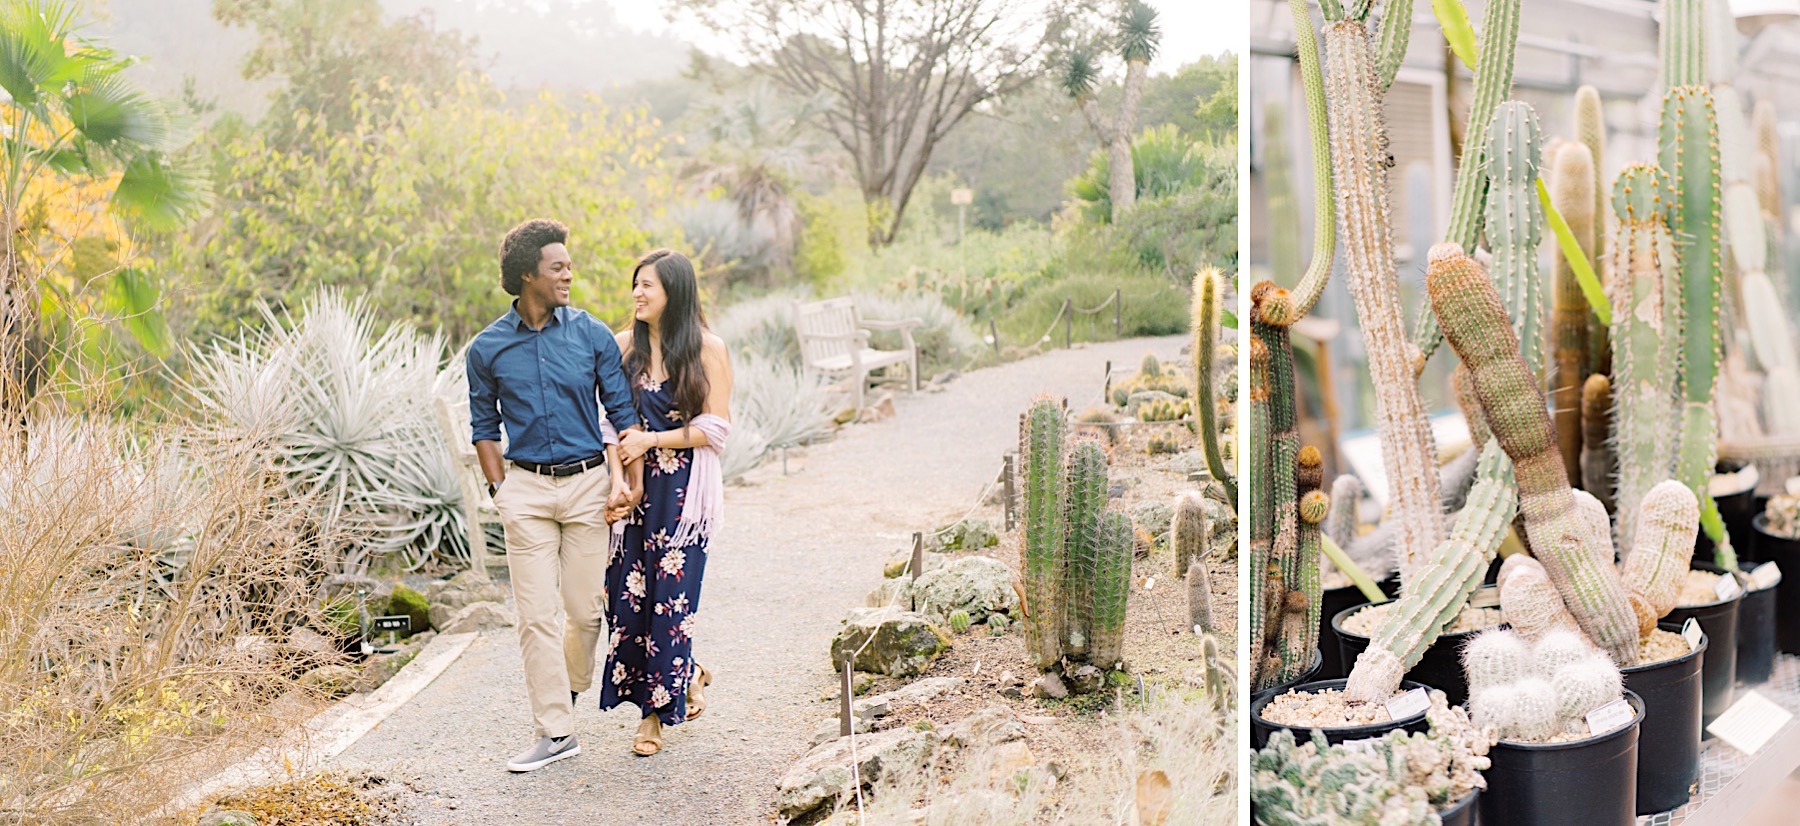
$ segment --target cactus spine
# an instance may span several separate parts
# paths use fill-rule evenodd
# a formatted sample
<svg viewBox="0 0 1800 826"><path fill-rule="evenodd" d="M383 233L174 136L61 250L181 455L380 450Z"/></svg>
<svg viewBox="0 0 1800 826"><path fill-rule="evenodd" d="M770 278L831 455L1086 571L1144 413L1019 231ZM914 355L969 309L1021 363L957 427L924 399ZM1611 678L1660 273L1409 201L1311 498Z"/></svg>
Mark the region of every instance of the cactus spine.
<svg viewBox="0 0 1800 826"><path fill-rule="evenodd" d="M1580 395L1590 361L1588 334L1588 322L1591 314L1572 267L1563 256L1556 254L1554 272L1553 328L1555 343L1555 355L1551 386L1555 425L1566 472L1572 480L1581 478L1580 456L1583 444ZM1593 259L1593 163L1590 150L1582 143L1569 143L1557 153L1550 189L1553 203L1568 224L1584 255ZM1526 340L1528 365L1531 342Z"/></svg>
<svg viewBox="0 0 1800 826"><path fill-rule="evenodd" d="M1192 348L1195 370L1195 385L1192 400L1197 409L1203 450L1210 474L1225 485L1229 499L1235 502L1237 498L1236 478L1225 465L1218 440L1219 425L1216 399L1214 367L1221 326L1223 295L1223 276L1217 268L1208 267L1200 270L1195 277L1192 327L1195 339Z"/></svg>
<svg viewBox="0 0 1800 826"><path fill-rule="evenodd" d="M1038 669L1048 669L1061 657L1059 638L1062 625L1062 607L1058 598L1064 572L1065 528L1063 505L1066 483L1063 455L1067 429L1065 404L1046 398L1039 398L1021 418L1020 473L1023 485L1021 550L1025 607L1025 635L1027 652Z"/></svg>
<svg viewBox="0 0 1800 826"><path fill-rule="evenodd" d="M1459 613L1471 593L1478 588L1517 509L1517 491L1511 480L1511 463L1498 444L1491 439L1482 451L1477 468L1477 480L1446 541L1434 553L1433 559L1407 588L1352 669L1345 691L1351 701L1374 702L1392 695L1406 670L1417 664L1426 649Z"/></svg>
<svg viewBox="0 0 1800 826"><path fill-rule="evenodd" d="M1597 547L1605 538L1593 536L1578 511L1555 440L1542 393L1519 352L1518 341L1503 312L1498 294L1478 263L1453 244L1440 244L1431 250L1427 280L1430 299L1444 325L1445 336L1470 371L1470 379L1493 434L1512 460L1529 541L1567 606L1587 635L1623 665L1637 663L1637 628L1616 570L1600 561L1612 553Z"/></svg>
<svg viewBox="0 0 1800 826"><path fill-rule="evenodd" d="M1612 302L1615 383L1613 421L1619 469L1614 497L1618 505L1617 545L1629 553L1637 520L1637 510L1631 504L1640 501L1653 485L1671 475L1674 425L1673 394L1679 350L1679 277L1665 216L1670 198L1668 177L1655 165L1635 164L1625 168L1613 186L1612 206L1616 219L1611 250L1615 280Z"/></svg>

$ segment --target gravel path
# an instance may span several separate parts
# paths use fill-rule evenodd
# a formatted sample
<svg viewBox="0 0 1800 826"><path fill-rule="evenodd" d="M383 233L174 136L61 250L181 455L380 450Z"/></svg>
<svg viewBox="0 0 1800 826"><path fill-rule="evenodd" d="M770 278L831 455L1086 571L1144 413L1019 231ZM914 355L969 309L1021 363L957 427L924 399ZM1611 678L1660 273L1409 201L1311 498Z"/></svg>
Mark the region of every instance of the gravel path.
<svg viewBox="0 0 1800 826"><path fill-rule="evenodd" d="M505 772L504 761L529 744L531 734L516 636L511 630L484 633L449 670L337 760L338 764L410 779L418 793L407 797L408 814L421 823L741 824L771 821L774 788L785 767L808 750L812 731L834 708L820 699L834 694L836 681L826 652L843 616L880 582L882 565L917 530L927 530L961 516L1000 469L1002 455L1017 440L1017 418L1034 396L1045 391L1067 396L1074 411L1100 401L1104 362L1132 370L1146 351L1170 360L1178 356L1187 337L1164 337L1088 345L965 374L940 393L897 397L895 419L845 429L833 440L789 461L791 475L783 477L778 459L757 472L751 486L728 489L726 518L711 547L695 653L717 674L705 718L665 731L665 751L647 760L630 753L636 707L596 712L596 695L584 695L576 714L583 755L520 776Z"/></svg>

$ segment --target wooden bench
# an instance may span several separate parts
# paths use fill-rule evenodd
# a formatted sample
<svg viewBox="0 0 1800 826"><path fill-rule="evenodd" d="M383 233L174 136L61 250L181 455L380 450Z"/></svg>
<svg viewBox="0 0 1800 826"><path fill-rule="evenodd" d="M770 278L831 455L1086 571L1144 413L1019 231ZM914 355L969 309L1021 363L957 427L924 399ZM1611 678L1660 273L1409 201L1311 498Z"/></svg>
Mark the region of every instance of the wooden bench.
<svg viewBox="0 0 1800 826"><path fill-rule="evenodd" d="M872 321L861 319L851 298L844 297L801 305L796 311L795 324L803 364L807 370L832 378L841 376L851 381L857 410L861 411L865 405L865 389L871 372L904 365L908 373L910 390L916 393L919 387L918 356L911 330L922 325L922 320ZM902 348L898 350L877 350L869 347L870 335L877 330L898 330L902 339Z"/></svg>

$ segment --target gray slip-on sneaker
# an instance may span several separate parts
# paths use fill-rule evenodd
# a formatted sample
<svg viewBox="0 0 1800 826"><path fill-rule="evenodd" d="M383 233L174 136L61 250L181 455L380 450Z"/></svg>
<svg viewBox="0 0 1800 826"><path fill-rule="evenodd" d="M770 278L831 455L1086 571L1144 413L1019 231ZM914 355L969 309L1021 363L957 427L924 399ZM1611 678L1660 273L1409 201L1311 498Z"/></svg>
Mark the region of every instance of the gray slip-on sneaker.
<svg viewBox="0 0 1800 826"><path fill-rule="evenodd" d="M573 734L559 741L549 737L542 737L535 746L517 755L508 762L507 769L513 772L528 772L559 760L581 754L577 739Z"/></svg>

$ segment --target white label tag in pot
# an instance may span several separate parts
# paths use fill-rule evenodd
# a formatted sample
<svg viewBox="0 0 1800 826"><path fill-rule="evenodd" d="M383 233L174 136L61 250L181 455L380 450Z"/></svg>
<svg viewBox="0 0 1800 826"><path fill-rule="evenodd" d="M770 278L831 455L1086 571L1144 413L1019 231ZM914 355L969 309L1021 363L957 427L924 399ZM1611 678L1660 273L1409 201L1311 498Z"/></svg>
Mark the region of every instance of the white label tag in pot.
<svg viewBox="0 0 1800 826"><path fill-rule="evenodd" d="M1703 632L1695 618L1690 617L1684 622L1681 633L1687 643L1690 652L1697 650L1702 642Z"/></svg>
<svg viewBox="0 0 1800 826"><path fill-rule="evenodd" d="M1782 575L1777 563L1771 561L1760 564L1749 576L1756 590L1765 590L1776 586L1780 583Z"/></svg>
<svg viewBox="0 0 1800 826"><path fill-rule="evenodd" d="M1636 716L1635 710L1627 700L1621 698L1599 707L1587 713L1586 718L1590 735L1601 735L1629 724Z"/></svg>
<svg viewBox="0 0 1800 826"><path fill-rule="evenodd" d="M1391 720L1401 720L1427 711L1430 707L1430 701L1427 691L1423 688L1415 688L1387 701L1386 706Z"/></svg>
<svg viewBox="0 0 1800 826"><path fill-rule="evenodd" d="M1707 730L1729 745L1747 754L1753 754L1765 744L1793 718L1792 713L1752 690L1744 693L1729 709L1714 720Z"/></svg>
<svg viewBox="0 0 1800 826"><path fill-rule="evenodd" d="M1730 600L1739 594L1739 586L1734 576L1727 574L1720 577L1716 583L1714 590L1720 600Z"/></svg>

